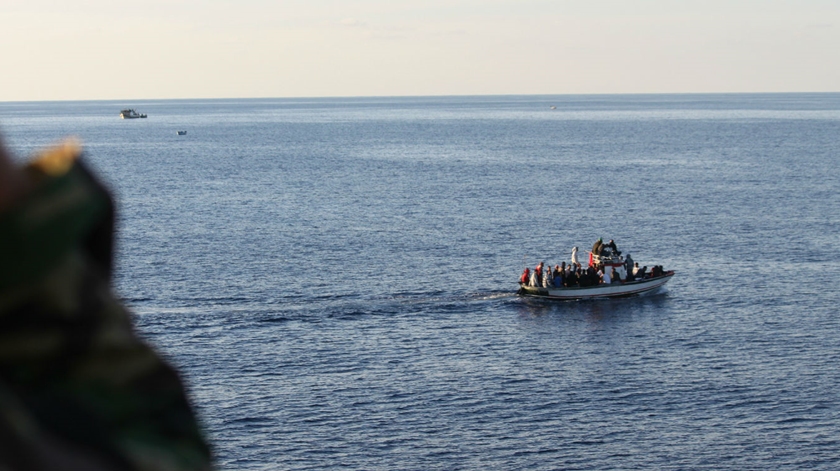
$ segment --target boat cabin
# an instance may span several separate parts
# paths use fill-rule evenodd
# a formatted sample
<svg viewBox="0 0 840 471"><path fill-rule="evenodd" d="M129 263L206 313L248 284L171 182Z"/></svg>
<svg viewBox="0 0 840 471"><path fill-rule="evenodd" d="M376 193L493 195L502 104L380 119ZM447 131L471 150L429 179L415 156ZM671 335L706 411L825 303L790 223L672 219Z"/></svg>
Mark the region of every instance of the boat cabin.
<svg viewBox="0 0 840 471"><path fill-rule="evenodd" d="M599 256L589 251L590 255L589 265L594 266L603 265L605 275L609 275L614 267L621 280L625 280L626 278L625 260L622 256L615 254L608 248L604 248Z"/></svg>

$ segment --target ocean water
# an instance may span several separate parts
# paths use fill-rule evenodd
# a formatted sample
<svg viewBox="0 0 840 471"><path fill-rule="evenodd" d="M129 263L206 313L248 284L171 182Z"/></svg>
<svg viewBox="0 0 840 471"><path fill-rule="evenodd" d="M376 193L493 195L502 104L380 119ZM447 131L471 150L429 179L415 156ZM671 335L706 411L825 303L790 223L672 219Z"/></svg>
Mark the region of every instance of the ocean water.
<svg viewBox="0 0 840 471"><path fill-rule="evenodd" d="M87 160L114 192L119 210L116 291L132 310L139 333L179 368L214 449L219 468L234 470L651 470L836 470L840 465L840 262L840 94L774 94L770 95L636 95L207 100L103 102L0 103L0 135L20 159L65 136L78 135L85 143ZM516 281L524 266L565 261L573 245L587 250L598 237L610 238L642 265L661 264L677 273L661 294L617 300L554 303L516 297ZM148 119L119 120L123 107L134 107Z"/></svg>

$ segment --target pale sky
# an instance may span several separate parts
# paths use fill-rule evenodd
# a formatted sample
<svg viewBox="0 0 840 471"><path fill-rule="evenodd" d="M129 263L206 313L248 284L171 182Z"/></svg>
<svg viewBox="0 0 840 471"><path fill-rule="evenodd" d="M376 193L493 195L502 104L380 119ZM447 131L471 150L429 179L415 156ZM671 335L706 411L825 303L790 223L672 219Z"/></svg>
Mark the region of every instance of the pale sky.
<svg viewBox="0 0 840 471"><path fill-rule="evenodd" d="M781 92L840 92L840 0L552 0L133 0L0 0L0 44L4 44L0 72L0 101L276 97L627 93Z"/></svg>

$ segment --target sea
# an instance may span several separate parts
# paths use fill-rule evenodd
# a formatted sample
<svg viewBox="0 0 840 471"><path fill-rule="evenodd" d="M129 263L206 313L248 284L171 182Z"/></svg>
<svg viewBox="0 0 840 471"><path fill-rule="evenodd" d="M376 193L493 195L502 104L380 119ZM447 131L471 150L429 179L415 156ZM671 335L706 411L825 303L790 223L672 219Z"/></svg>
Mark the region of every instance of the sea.
<svg viewBox="0 0 840 471"><path fill-rule="evenodd" d="M131 310L137 332L179 370L221 470L757 470L838 470L840 463L840 93L795 94L572 95L27 102L0 103L0 136L20 163L69 135L82 140L87 162L113 192L118 208L115 292ZM598 238L610 239L642 266L662 265L677 275L657 294L625 299L554 302L517 296L517 281L525 267L566 262L573 247L585 253ZM134 108L147 119L120 120L122 108Z"/></svg>

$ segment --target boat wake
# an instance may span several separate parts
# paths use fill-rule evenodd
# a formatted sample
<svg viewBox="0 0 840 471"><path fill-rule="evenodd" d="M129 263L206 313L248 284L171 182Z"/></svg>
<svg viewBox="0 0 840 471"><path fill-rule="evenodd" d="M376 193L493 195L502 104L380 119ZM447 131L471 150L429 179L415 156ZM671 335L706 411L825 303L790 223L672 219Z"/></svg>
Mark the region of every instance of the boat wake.
<svg viewBox="0 0 840 471"><path fill-rule="evenodd" d="M407 304L444 302L442 303L464 302L483 301L509 298L513 298L517 296L516 292L506 291L494 291L466 293L447 293L439 291L437 292L413 293L404 293L384 298L388 300L395 300Z"/></svg>
<svg viewBox="0 0 840 471"><path fill-rule="evenodd" d="M469 300L491 300L512 298L516 298L517 294L513 292L508 291L504 292L478 293L473 294L465 296Z"/></svg>

